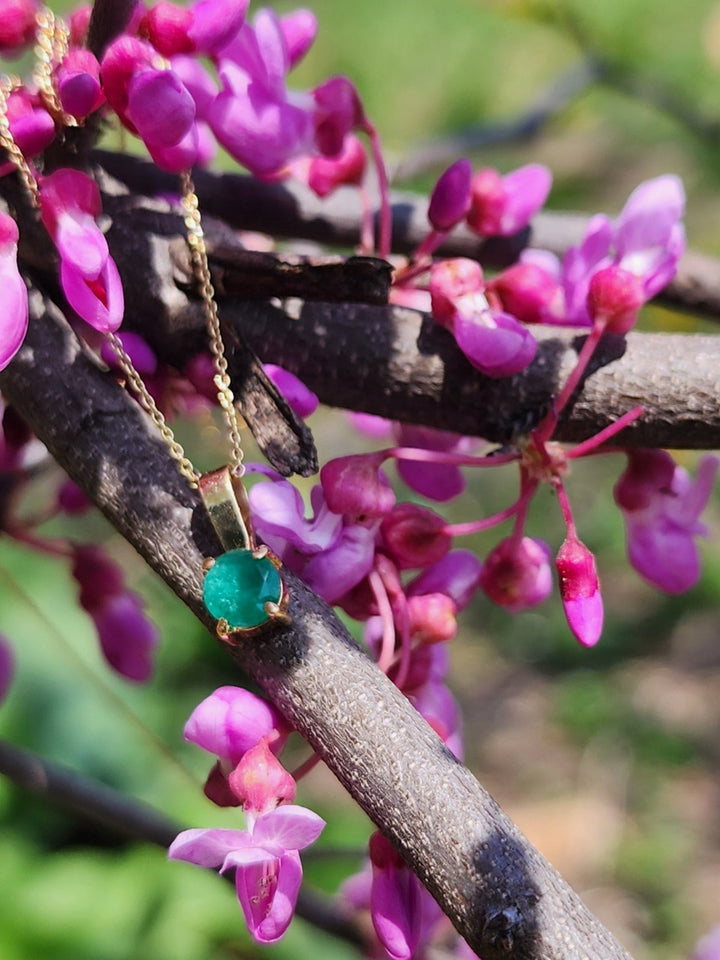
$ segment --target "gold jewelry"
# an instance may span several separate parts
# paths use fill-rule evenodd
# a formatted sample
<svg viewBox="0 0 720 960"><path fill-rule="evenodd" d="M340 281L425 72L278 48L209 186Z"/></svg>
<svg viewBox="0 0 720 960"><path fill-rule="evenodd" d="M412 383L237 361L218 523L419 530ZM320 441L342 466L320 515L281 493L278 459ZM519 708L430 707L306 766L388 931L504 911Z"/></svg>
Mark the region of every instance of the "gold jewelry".
<svg viewBox="0 0 720 960"><path fill-rule="evenodd" d="M255 634L271 622L290 623L287 613L288 597L280 572L281 561L264 546L258 546L254 534L247 495L242 482L244 468L238 416L233 395L203 232L198 200L190 174L182 173L182 200L187 239L204 306L210 348L216 372L214 378L218 401L224 416L231 448L230 464L204 474L199 474L178 441L116 333L105 334L128 386L155 425L170 455L191 488L198 490L224 552L205 561L204 604L217 621L217 634L224 639ZM67 28L47 8L38 14L37 64L34 76L44 103L52 115L63 124L76 126L78 122L63 111L52 84L53 69L67 50ZM8 120L7 101L11 93L21 85L19 80L7 78L0 83L0 145L16 168L34 206L40 207L40 192L36 176L14 140Z"/></svg>

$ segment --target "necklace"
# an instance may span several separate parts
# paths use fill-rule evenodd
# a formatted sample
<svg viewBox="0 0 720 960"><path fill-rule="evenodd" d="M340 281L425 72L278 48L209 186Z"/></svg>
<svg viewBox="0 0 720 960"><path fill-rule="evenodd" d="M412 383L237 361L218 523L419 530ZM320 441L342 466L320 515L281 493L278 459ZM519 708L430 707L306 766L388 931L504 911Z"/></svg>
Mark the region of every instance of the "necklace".
<svg viewBox="0 0 720 960"><path fill-rule="evenodd" d="M125 384L151 419L176 466L191 488L198 491L223 550L219 556L206 559L203 565L205 574L203 596L206 609L216 619L218 636L226 640L234 636L254 635L271 623L290 623L287 613L288 597L280 572L282 562L263 545L258 546L254 535L248 498L242 479L245 472L238 417L230 380L213 284L211 278L198 201L190 173L181 174L183 216L192 264L204 307L209 346L215 369L214 382L231 449L228 464L201 475L187 456L116 333L110 332L105 335L125 379ZM52 86L52 66L62 60L67 48L68 35L66 26L47 10L38 15L37 67L34 78L47 109L63 125L77 125L77 121L64 113ZM21 85L19 80L7 79L0 84L0 144L19 173L21 181L34 207L40 209L41 189L35 174L16 143L10 129L7 107L8 96Z"/></svg>

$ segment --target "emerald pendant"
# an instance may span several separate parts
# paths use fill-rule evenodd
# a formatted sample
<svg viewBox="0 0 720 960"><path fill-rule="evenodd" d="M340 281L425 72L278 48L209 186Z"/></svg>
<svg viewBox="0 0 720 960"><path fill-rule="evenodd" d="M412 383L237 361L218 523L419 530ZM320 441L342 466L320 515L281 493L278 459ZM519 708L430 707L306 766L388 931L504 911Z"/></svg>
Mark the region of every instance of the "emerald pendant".
<svg viewBox="0 0 720 960"><path fill-rule="evenodd" d="M279 608L283 592L282 583L278 570L267 555L260 557L255 556L251 550L235 549L219 556L207 572L204 583L203 598L206 608L216 619L226 621L230 630L240 630L251 629L264 623L271 617L264 605L268 603Z"/></svg>
<svg viewBox="0 0 720 960"><path fill-rule="evenodd" d="M203 590L203 601L208 612L218 621L217 628L219 636L226 638L229 634L256 630L271 620L289 623L286 612L288 600L279 571L280 561L270 555L265 547L258 548L252 530L247 496L239 477L231 475L228 466L201 476L198 486L212 524L225 551L216 558L205 562L206 573Z"/></svg>

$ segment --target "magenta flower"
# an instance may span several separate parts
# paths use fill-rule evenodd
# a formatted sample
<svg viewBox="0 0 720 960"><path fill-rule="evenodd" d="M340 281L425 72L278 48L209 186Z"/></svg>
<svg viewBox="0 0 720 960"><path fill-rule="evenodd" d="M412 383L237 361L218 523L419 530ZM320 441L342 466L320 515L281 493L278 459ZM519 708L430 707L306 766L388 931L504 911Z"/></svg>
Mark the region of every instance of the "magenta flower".
<svg viewBox="0 0 720 960"><path fill-rule="evenodd" d="M219 758L227 761L231 768L235 767L246 753L263 739L275 753L280 751L292 729L279 712L269 703L246 689L232 686L224 686L216 690L194 709L184 728L184 738Z"/></svg>
<svg viewBox="0 0 720 960"><path fill-rule="evenodd" d="M382 517L392 509L395 503L395 496L384 473L380 468L387 456L385 452L349 455L328 461L321 469L320 476L323 492L328 508L334 513L358 518L375 517Z"/></svg>
<svg viewBox="0 0 720 960"><path fill-rule="evenodd" d="M149 679L154 667L154 652L159 640L156 628L144 615L140 598L126 588L122 572L99 547L91 545L75 545L72 575L80 586L80 604L91 616L95 624L102 652L110 666L126 678L135 682L143 682Z"/></svg>
<svg viewBox="0 0 720 960"><path fill-rule="evenodd" d="M311 490L311 503L314 513L311 519L305 518L304 503L298 491L288 482L280 479L270 483L258 483L250 490L249 497L257 532L262 539L292 571L298 574L306 583L329 603L334 603L361 581L372 568L375 551L375 534L380 521L356 522L330 510L326 502L320 484Z"/></svg>
<svg viewBox="0 0 720 960"><path fill-rule="evenodd" d="M449 231L464 218L470 209L471 193L472 166L468 160L463 158L457 161L447 168L437 181L430 198L428 210L428 219L435 230L445 232Z"/></svg>
<svg viewBox="0 0 720 960"><path fill-rule="evenodd" d="M445 532L446 524L445 520L431 510L412 503L402 503L397 505L382 519L380 532L383 548L400 570L426 567L438 561L449 552L452 537Z"/></svg>
<svg viewBox="0 0 720 960"><path fill-rule="evenodd" d="M443 558L428 568L408 584L407 591L409 597L437 592L444 593L451 597L459 610L464 609L469 603L480 585L482 564L472 552L465 550L457 550L449 553Z"/></svg>
<svg viewBox="0 0 720 960"><path fill-rule="evenodd" d="M676 465L668 452L656 450L633 450L628 453L628 466L615 487L614 496L623 513L626 525L629 559L634 568L648 581L668 593L680 593L693 586L700 576L700 558L694 538L707 532L699 518L710 496L718 468L718 459L711 455L704 456L699 464L697 480L693 482L685 470Z"/></svg>
<svg viewBox="0 0 720 960"><path fill-rule="evenodd" d="M35 16L39 8L39 4L34 0L4 0L0 9L0 53L4 56L12 56L19 55L23 49L32 43L34 39L36 28Z"/></svg>
<svg viewBox="0 0 720 960"><path fill-rule="evenodd" d="M122 320L124 308L122 285L117 268L109 253L107 241L95 221L101 210L99 190L94 180L80 171L62 168L42 180L40 189L41 217L60 254L60 281L68 302L78 315L99 332L116 331Z"/></svg>
<svg viewBox="0 0 720 960"><path fill-rule="evenodd" d="M105 100L100 81L100 64L90 51L83 49L71 49L57 69L55 79L58 95L64 111L78 119L83 119L103 104Z"/></svg>
<svg viewBox="0 0 720 960"><path fill-rule="evenodd" d="M530 164L502 177L496 170L489 168L478 171L472 181L472 195L470 209L467 216L468 225L483 236L511 235L524 228L546 201L552 182L550 171L542 165Z"/></svg>
<svg viewBox="0 0 720 960"><path fill-rule="evenodd" d="M446 502L462 493L467 485L461 468L453 464L439 462L404 459L397 460L397 471L402 480L413 490L430 499L440 502ZM471 438L446 431L410 424L396 423L394 429L398 446L449 453L468 454L478 442L477 438Z"/></svg>
<svg viewBox="0 0 720 960"><path fill-rule="evenodd" d="M473 366L487 376L495 378L507 377L524 370L534 359L537 349L537 342L529 330L510 314L492 310L483 294L470 294L458 299L452 329L458 346Z"/></svg>
<svg viewBox="0 0 720 960"><path fill-rule="evenodd" d="M313 104L309 98L301 105L288 94L285 81L290 65L280 21L272 11L265 9L258 11L252 26L246 22L235 38L220 54L217 69L223 88L210 107L207 118L217 139L234 158L258 176L270 175L296 157L311 152L314 138Z"/></svg>
<svg viewBox="0 0 720 960"><path fill-rule="evenodd" d="M258 816L267 814L283 803L292 803L296 790L295 780L285 769L273 753L265 740L261 740L258 744L247 751L237 765L228 776L228 785L233 794L242 804L245 812Z"/></svg>
<svg viewBox="0 0 720 960"><path fill-rule="evenodd" d="M556 276L538 263L531 260L524 259L505 270L487 284L487 294L489 302L498 309L505 311L524 323L562 323L565 316L565 302L562 289Z"/></svg>
<svg viewBox="0 0 720 960"><path fill-rule="evenodd" d="M299 852L317 839L326 823L314 813L300 806L286 805L262 816L248 818L249 830L197 829L184 831L173 841L168 852L168 858L184 860L206 868L220 868L221 874L234 867L237 896L250 933L258 943L271 943L281 939L292 919L302 878L302 869Z"/></svg>
<svg viewBox="0 0 720 960"><path fill-rule="evenodd" d="M559 576L561 597L565 614L569 625L576 638L585 647L594 646L600 638L603 622L603 608L599 582L594 556L582 542L573 534L569 533L556 556L555 563Z"/></svg>
<svg viewBox="0 0 720 960"><path fill-rule="evenodd" d="M550 564L550 549L544 542L528 537L508 537L497 545L487 556L480 577L480 584L492 601L513 613L537 605L546 599L552 588L552 576Z"/></svg>
<svg viewBox="0 0 720 960"><path fill-rule="evenodd" d="M429 287L432 313L436 322L451 329L453 324L457 303L460 298L468 294L481 293L486 289L481 265L476 261L465 258L453 258L437 261L431 268Z"/></svg>
<svg viewBox="0 0 720 960"><path fill-rule="evenodd" d="M27 289L18 269L17 260L17 246L19 235L17 226L11 217L0 211L0 282L3 292L3 314L0 320L0 370L5 368L18 351L25 337L28 325L28 298Z"/></svg>
<svg viewBox="0 0 720 960"><path fill-rule="evenodd" d="M310 9L300 8L282 16L280 20L280 25L287 50L290 69L300 62L312 45L316 36L318 27L317 18Z"/></svg>
<svg viewBox="0 0 720 960"><path fill-rule="evenodd" d="M143 16L138 29L163 56L169 57L184 53L216 54L234 38L242 25L250 0L200 0L187 8L178 7L162 0Z"/></svg>
<svg viewBox="0 0 720 960"><path fill-rule="evenodd" d="M299 158L292 166L293 175L302 180L321 198L326 197L338 187L344 185L359 185L364 177L367 160L366 151L359 139L352 133L345 137L342 150L336 157L321 156L309 158Z"/></svg>
<svg viewBox="0 0 720 960"><path fill-rule="evenodd" d="M590 280L587 302L588 311L593 324L601 324L606 331L618 334L625 334L635 325L640 308L646 300L642 278L620 267L612 265L597 271Z"/></svg>
<svg viewBox="0 0 720 960"><path fill-rule="evenodd" d="M15 671L15 658L12 648L7 640L4 636L0 635L0 703L5 698L11 685Z"/></svg>
<svg viewBox="0 0 720 960"><path fill-rule="evenodd" d="M56 132L54 121L42 104L37 94L30 94L26 89L22 88L12 92L7 99L7 116L12 136L24 157L30 158L40 154L54 140ZM4 175L16 169L13 163L9 161L0 166L0 175Z"/></svg>
<svg viewBox="0 0 720 960"><path fill-rule="evenodd" d="M300 379L290 372L279 366L267 363L263 365L266 373L286 400L297 416L304 419L311 415L317 408L319 404L318 397L310 390L305 385Z"/></svg>

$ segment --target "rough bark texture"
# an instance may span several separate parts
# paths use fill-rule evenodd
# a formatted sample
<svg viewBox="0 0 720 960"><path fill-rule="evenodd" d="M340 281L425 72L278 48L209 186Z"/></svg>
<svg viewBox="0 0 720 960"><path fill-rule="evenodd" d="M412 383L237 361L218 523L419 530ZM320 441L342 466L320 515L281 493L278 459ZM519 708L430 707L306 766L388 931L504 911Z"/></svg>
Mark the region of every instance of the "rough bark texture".
<svg viewBox="0 0 720 960"><path fill-rule="evenodd" d="M287 572L292 627L272 631L259 641L233 643L229 652L315 747L348 790L400 850L471 945L486 960L505 958L556 960L628 958L626 953L514 826L466 768L458 763L412 706L357 647L330 609ZM31 292L31 331L19 355L0 376L0 389L27 419L56 458L136 549L206 625L213 626L201 602L201 559L216 547L198 498L183 482L138 408L122 390L90 361L54 305L35 290Z"/></svg>

